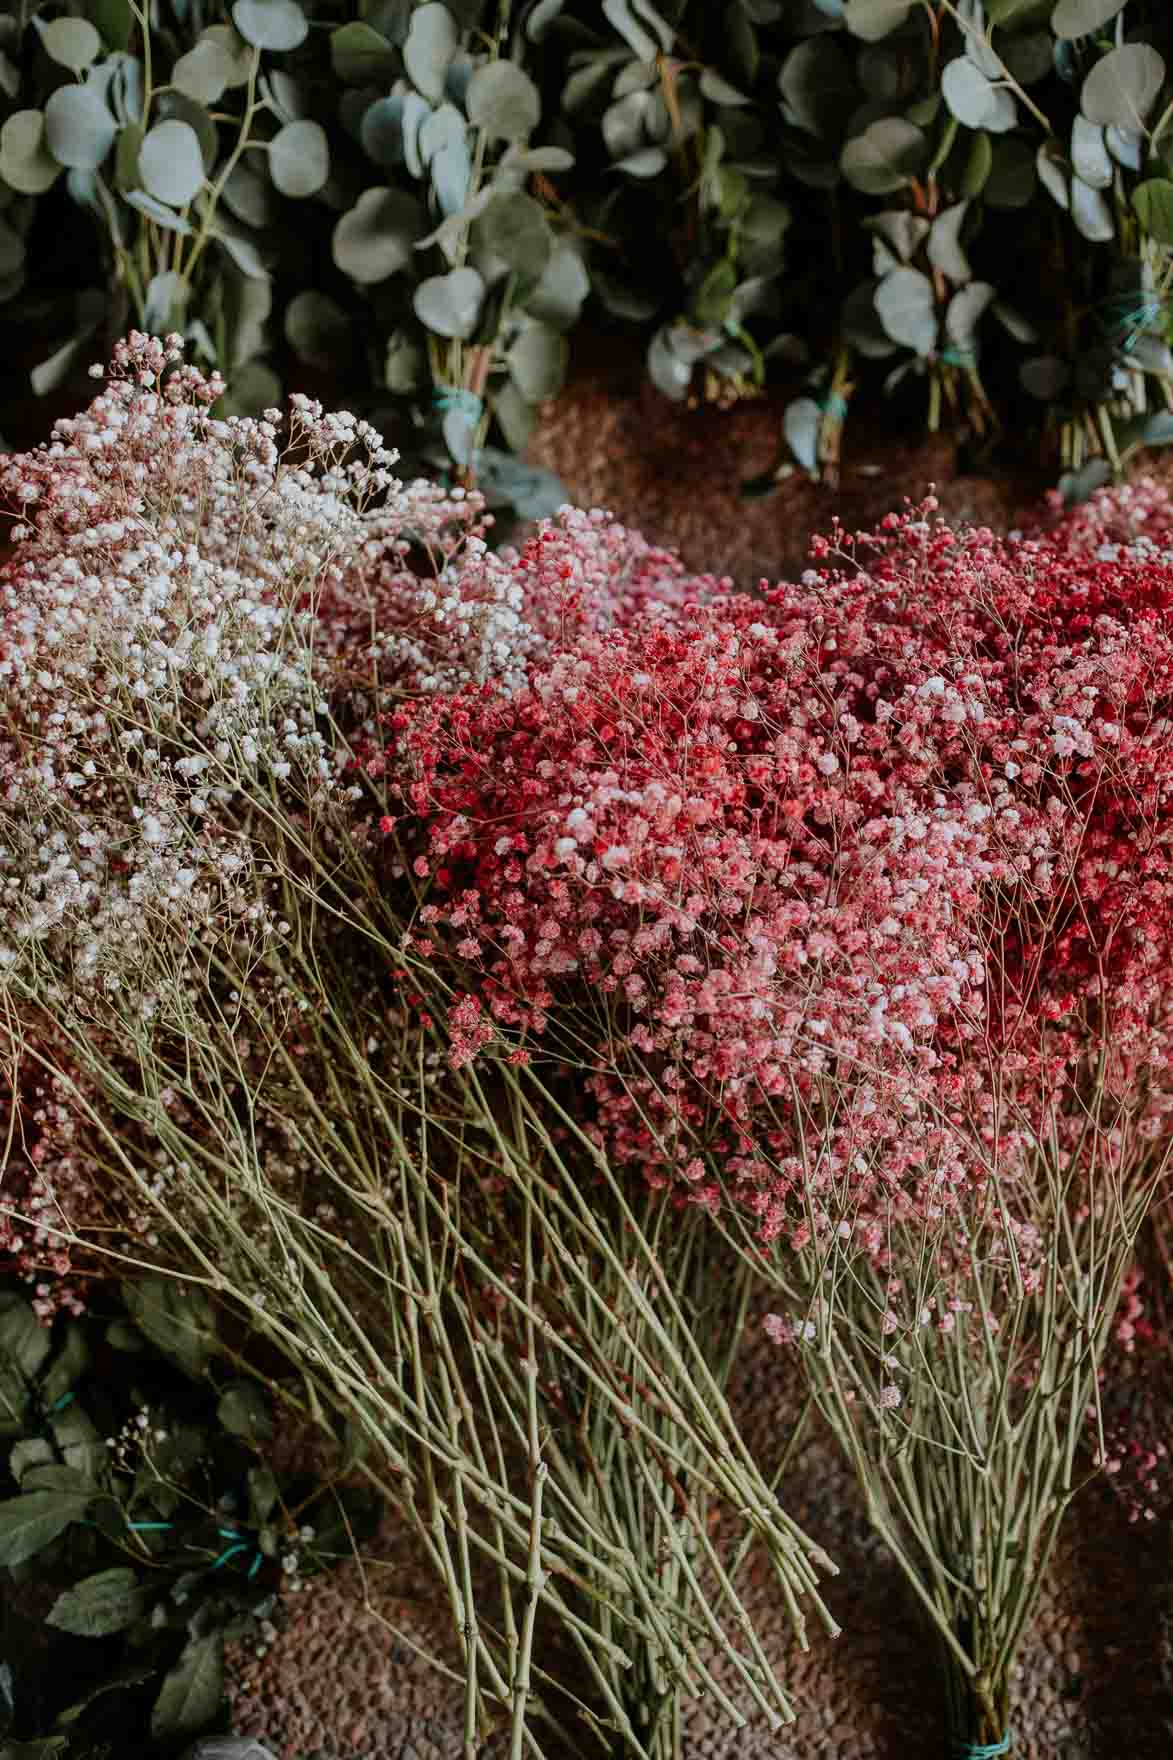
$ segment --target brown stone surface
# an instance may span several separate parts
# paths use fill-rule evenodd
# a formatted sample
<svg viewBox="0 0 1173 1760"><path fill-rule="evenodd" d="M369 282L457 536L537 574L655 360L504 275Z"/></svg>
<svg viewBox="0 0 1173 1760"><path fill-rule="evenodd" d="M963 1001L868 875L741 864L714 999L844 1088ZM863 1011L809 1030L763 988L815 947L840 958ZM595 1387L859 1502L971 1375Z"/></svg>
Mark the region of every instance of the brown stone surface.
<svg viewBox="0 0 1173 1760"><path fill-rule="evenodd" d="M869 1532L859 1496L829 1437L812 1427L780 1492L786 1508L841 1567L825 1594L844 1635L832 1642L815 1631L808 1654L799 1653L766 1575L748 1566L742 1590L796 1705L797 1721L775 1736L754 1718L738 1733L702 1704L686 1709L684 1760L944 1760L946 1745L934 1657L898 1572ZM1019 1661L1014 1719L1016 1760L1164 1760L1173 1749L1173 1697L1163 1683L1161 1610L1170 1573L1167 1530L1130 1526L1111 1494L1093 1486L1074 1505ZM402 1559L372 1571L346 1566L297 1597L290 1627L263 1661L236 1658L236 1715L241 1732L262 1736L284 1760L462 1760L461 1690L413 1659L387 1628L387 1620L428 1645L443 1635L443 1621L424 1575ZM750 1350L733 1395L755 1446L767 1461L785 1442L799 1396L788 1362L768 1347ZM490 1760L502 1760L505 1746L495 1740L485 1751Z"/></svg>

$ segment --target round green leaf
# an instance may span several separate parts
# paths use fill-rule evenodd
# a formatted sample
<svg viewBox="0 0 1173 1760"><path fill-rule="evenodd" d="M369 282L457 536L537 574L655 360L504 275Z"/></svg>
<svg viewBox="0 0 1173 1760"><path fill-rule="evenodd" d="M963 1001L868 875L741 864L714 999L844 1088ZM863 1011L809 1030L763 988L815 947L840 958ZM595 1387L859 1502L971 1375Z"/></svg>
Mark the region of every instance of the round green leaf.
<svg viewBox="0 0 1173 1760"><path fill-rule="evenodd" d="M513 382L527 402L537 403L556 396L564 384L569 352L566 338L559 332L543 324L537 322L526 325L508 351L506 359Z"/></svg>
<svg viewBox="0 0 1173 1760"><path fill-rule="evenodd" d="M309 119L287 124L274 138L269 147L269 168L273 183L281 193L294 198L303 198L315 194L326 183L330 168L330 157L327 136L320 124Z"/></svg>
<svg viewBox="0 0 1173 1760"><path fill-rule="evenodd" d="M1056 37L1071 40L1096 33L1123 9L1126 0L1058 0L1051 18L1051 27Z"/></svg>
<svg viewBox="0 0 1173 1760"><path fill-rule="evenodd" d="M350 321L345 312L329 297L315 290L304 290L291 300L285 312L284 327L286 338L300 359L324 368L329 367L348 351L350 344Z"/></svg>
<svg viewBox="0 0 1173 1760"><path fill-rule="evenodd" d="M193 199L204 183L204 165L198 137L189 124L175 119L158 123L147 132L139 151L139 168L142 185L155 199L177 208L183 207Z"/></svg>
<svg viewBox="0 0 1173 1760"><path fill-rule="evenodd" d="M370 104L363 115L360 130L361 144L374 163L385 169L392 169L404 162L404 145L403 122L406 102L401 94L393 94Z"/></svg>
<svg viewBox="0 0 1173 1760"><path fill-rule="evenodd" d="M874 43L889 35L905 23L911 8L911 0L848 0L843 12L844 23L851 34Z"/></svg>
<svg viewBox="0 0 1173 1760"><path fill-rule="evenodd" d="M591 286L590 277L580 254L567 243L555 246L536 286L526 303L526 309L534 317L559 329L571 329L577 321Z"/></svg>
<svg viewBox="0 0 1173 1760"><path fill-rule="evenodd" d="M125 1629L141 1617L144 1607L144 1597L133 1570L125 1567L113 1567L82 1579L60 1595L46 1616L46 1623L60 1630L86 1637L104 1637Z"/></svg>
<svg viewBox="0 0 1173 1760"><path fill-rule="evenodd" d="M215 104L234 81L236 59L222 40L208 33L197 42L194 47L177 60L172 71L172 84L181 93L196 103Z"/></svg>
<svg viewBox="0 0 1173 1760"><path fill-rule="evenodd" d="M396 395L405 395L417 389L422 382L426 365L426 355L414 337L404 330L395 330L388 338L384 367L384 381L387 389Z"/></svg>
<svg viewBox="0 0 1173 1760"><path fill-rule="evenodd" d="M41 194L50 187L60 173L60 166L45 148L45 116L40 110L21 110L8 117L0 130L0 175L11 188L21 194Z"/></svg>
<svg viewBox="0 0 1173 1760"><path fill-rule="evenodd" d="M85 19L74 17L63 17L52 21L42 29L41 39L47 54L56 62L79 74L89 67L101 50L102 44L98 31Z"/></svg>
<svg viewBox="0 0 1173 1760"><path fill-rule="evenodd" d="M468 338L476 328L485 289L481 275L471 268L461 267L443 275L431 277L421 282L415 291L412 304L417 315L432 333L452 338Z"/></svg>
<svg viewBox="0 0 1173 1760"><path fill-rule="evenodd" d="M444 4L430 3L419 7L412 13L408 35L403 48L404 65L417 90L426 97L438 102L442 98L448 69L459 43L457 26L448 8Z"/></svg>
<svg viewBox="0 0 1173 1760"><path fill-rule="evenodd" d="M1027 141L1010 135L999 140L994 150L993 168L983 192L985 200L991 207L1007 210L1023 208L1030 203L1035 193L1037 181L1035 155Z"/></svg>
<svg viewBox="0 0 1173 1760"><path fill-rule="evenodd" d="M363 192L355 206L337 222L333 232L332 253L337 267L359 284L378 283L411 263L414 243L423 233L423 213L417 200L406 191L376 187Z"/></svg>
<svg viewBox="0 0 1173 1760"><path fill-rule="evenodd" d="M158 100L158 120L176 120L187 124L195 134L199 143L205 175L210 175L216 163L219 151L219 143L216 126L206 108L181 93L173 91L161 94Z"/></svg>
<svg viewBox="0 0 1173 1760"><path fill-rule="evenodd" d="M294 49L304 41L308 31L305 15L295 0L235 0L232 10L233 21L242 38L257 49L281 52Z"/></svg>
<svg viewBox="0 0 1173 1760"><path fill-rule="evenodd" d="M926 146L925 136L918 127L899 118L883 118L874 122L861 134L848 141L841 154L840 167L847 181L865 194L877 195L890 193L906 185L922 164Z"/></svg>
<svg viewBox="0 0 1173 1760"><path fill-rule="evenodd" d="M115 120L101 99L87 86L65 85L52 94L45 107L45 144L59 164L72 168L94 170L100 166L114 141L116 130Z"/></svg>
<svg viewBox="0 0 1173 1760"><path fill-rule="evenodd" d="M1040 182L1058 205L1066 211L1070 205L1070 188L1069 181L1070 169L1055 142L1046 142L1039 147L1036 157L1036 170Z"/></svg>
<svg viewBox="0 0 1173 1760"><path fill-rule="evenodd" d="M228 414L245 417L257 417L266 409L279 406L282 394L281 382L271 368L262 361L252 360L233 370L225 398L225 407Z"/></svg>
<svg viewBox="0 0 1173 1760"><path fill-rule="evenodd" d="M1104 129L1088 121L1085 117L1077 115L1072 124L1071 158L1074 171L1092 188L1109 188L1113 180L1113 166L1107 147Z"/></svg>
<svg viewBox="0 0 1173 1760"><path fill-rule="evenodd" d="M894 341L914 349L918 355L927 356L936 348L937 322L932 284L926 275L912 268L901 268L883 278L876 289L874 298L875 308L886 334Z"/></svg>
<svg viewBox="0 0 1173 1760"><path fill-rule="evenodd" d="M1008 92L997 88L968 55L961 55L948 62L941 75L941 90L950 112L966 127L1004 133L1016 124L1017 114L1013 96Z"/></svg>
<svg viewBox="0 0 1173 1760"><path fill-rule="evenodd" d="M245 163L238 163L231 171L222 189L223 201L232 214L250 228L261 229L272 222L277 206L270 183Z"/></svg>
<svg viewBox="0 0 1173 1760"><path fill-rule="evenodd" d="M785 116L795 125L818 137L838 138L842 134L843 122L858 101L858 88L849 61L831 35L816 35L797 45L786 58L779 74L779 85Z"/></svg>
<svg viewBox="0 0 1173 1760"><path fill-rule="evenodd" d="M1147 43L1126 43L1101 58L1092 68L1084 82L1079 101L1084 115L1092 123L1137 131L1155 102L1165 80L1165 63L1160 54Z"/></svg>
<svg viewBox="0 0 1173 1760"><path fill-rule="evenodd" d="M345 84L358 87L387 85L394 78L398 64L398 58L392 45L366 22L354 21L333 31L330 38L331 58L336 75Z"/></svg>
<svg viewBox="0 0 1173 1760"><path fill-rule="evenodd" d="M647 363L649 375L656 388L671 401L683 402L692 378L693 362L682 358L671 345L668 326L662 326L651 339L647 352Z"/></svg>
<svg viewBox="0 0 1173 1760"><path fill-rule="evenodd" d="M1133 205L1146 233L1160 244L1173 248L1173 181L1162 178L1152 178L1138 185L1133 194Z"/></svg>
<svg viewBox="0 0 1173 1760"><path fill-rule="evenodd" d="M540 205L528 195L518 193L495 195L476 224L477 246L503 261L509 270L536 282L545 269L553 247L553 237Z"/></svg>
<svg viewBox="0 0 1173 1760"><path fill-rule="evenodd" d="M523 70L509 61L500 60L481 67L472 75L467 91L466 108L470 123L492 140L525 141L540 121L541 103L537 87Z"/></svg>
<svg viewBox="0 0 1173 1760"><path fill-rule="evenodd" d="M1039 356L1023 362L1019 369L1019 379L1024 389L1032 396L1041 401L1052 402L1060 396L1070 380L1070 369L1067 363L1057 356Z"/></svg>

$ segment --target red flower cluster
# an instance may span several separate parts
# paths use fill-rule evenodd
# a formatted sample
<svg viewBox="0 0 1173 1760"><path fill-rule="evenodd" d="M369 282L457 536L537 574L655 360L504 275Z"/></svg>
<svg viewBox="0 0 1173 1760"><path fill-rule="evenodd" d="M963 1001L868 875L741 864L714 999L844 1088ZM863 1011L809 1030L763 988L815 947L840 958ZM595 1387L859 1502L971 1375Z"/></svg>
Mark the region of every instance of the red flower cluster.
<svg viewBox="0 0 1173 1760"><path fill-rule="evenodd" d="M1124 496L1064 527L1032 539L954 532L933 518L932 501L853 539L838 529L813 552L822 565L791 586L640 611L606 632L581 623L530 669L523 690L474 689L398 711L388 723L388 772L408 817L408 858L430 885L418 950L463 966L457 1055L466 1058L490 1041L487 1015L509 1034L537 1034L589 1074L599 1132L612 1154L711 1202L723 1177L759 1212L767 1236L792 1218L791 1198L865 1215L874 1194L936 1213L971 1169L947 1109L980 1110L990 1048L1012 1074L1038 1061L1041 1024L1053 1064L1109 1034L1117 1078L1149 1082L1156 1129L1169 1057L1170 803L1173 780L1173 561L1153 540L1124 533Z"/></svg>

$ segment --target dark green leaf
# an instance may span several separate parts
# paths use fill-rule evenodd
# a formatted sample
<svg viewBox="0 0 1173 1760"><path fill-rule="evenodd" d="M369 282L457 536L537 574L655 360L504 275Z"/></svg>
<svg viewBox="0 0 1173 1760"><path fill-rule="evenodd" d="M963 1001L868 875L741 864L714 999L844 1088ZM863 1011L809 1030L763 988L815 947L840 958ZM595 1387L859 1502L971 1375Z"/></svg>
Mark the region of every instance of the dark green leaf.
<svg viewBox="0 0 1173 1760"><path fill-rule="evenodd" d="M549 260L553 247L553 236L539 204L526 194L495 195L475 224L476 244L505 263L510 271L535 282L540 278Z"/></svg>
<svg viewBox="0 0 1173 1760"><path fill-rule="evenodd" d="M849 183L866 194L877 195L890 193L906 185L923 163L926 145L924 133L913 125L898 118L881 118L845 145L840 160L842 172Z"/></svg>
<svg viewBox="0 0 1173 1760"><path fill-rule="evenodd" d="M51 1351L51 1337L49 1329L43 1325L30 1305L22 1300L16 1300L0 1314L0 1358L13 1366L26 1382L33 1380Z"/></svg>
<svg viewBox="0 0 1173 1760"><path fill-rule="evenodd" d="M102 1637L125 1629L141 1617L145 1606L145 1597L131 1568L115 1567L84 1578L59 1596L46 1617L47 1624L79 1636Z"/></svg>
<svg viewBox="0 0 1173 1760"><path fill-rule="evenodd" d="M779 86L785 113L790 121L817 137L837 139L842 135L844 120L858 100L858 88L850 64L835 39L828 35L818 35L797 45L786 57L779 76Z"/></svg>
<svg viewBox="0 0 1173 1760"><path fill-rule="evenodd" d="M156 1740L198 1734L209 1725L219 1710L223 1692L223 1638L220 1632L190 1640L175 1666L165 1678L152 1712L151 1730Z"/></svg>
<svg viewBox="0 0 1173 1760"><path fill-rule="evenodd" d="M875 307L886 334L894 341L913 348L918 355L926 356L934 351L937 337L937 322L932 284L924 274L911 268L902 268L881 279L875 293Z"/></svg>
<svg viewBox="0 0 1173 1760"><path fill-rule="evenodd" d="M394 77L400 61L392 45L366 22L354 21L333 31L330 38L331 59L336 76L345 84L358 87L387 85Z"/></svg>
<svg viewBox="0 0 1173 1760"><path fill-rule="evenodd" d="M1138 185L1133 194L1133 205L1146 233L1163 246L1173 247L1173 181L1163 178L1152 178Z"/></svg>
<svg viewBox="0 0 1173 1760"><path fill-rule="evenodd" d="M217 1414L220 1422L227 1431L252 1441L266 1441L271 1439L274 1432L271 1410L253 1381L241 1380L229 1384L218 1401Z"/></svg>
<svg viewBox="0 0 1173 1760"><path fill-rule="evenodd" d="M206 1293L197 1286L163 1278L149 1277L140 1281L127 1281L122 1286L123 1298L128 1314L143 1334L161 1353L177 1363L196 1379L202 1376L218 1348L214 1307Z"/></svg>
<svg viewBox="0 0 1173 1760"><path fill-rule="evenodd" d="M556 396L564 381L568 356L568 346L565 338L560 332L540 323L534 322L526 325L509 349L506 358L512 379L527 402L537 403Z"/></svg>
<svg viewBox="0 0 1173 1760"><path fill-rule="evenodd" d="M86 1512L92 1493L87 1491L42 1490L29 1492L0 1503L0 1565L16 1565L34 1556L61 1534L72 1522L80 1520Z"/></svg>
<svg viewBox="0 0 1173 1760"><path fill-rule="evenodd" d="M910 10L910 0L846 0L844 11L844 22L851 33L869 42L880 41L905 23Z"/></svg>

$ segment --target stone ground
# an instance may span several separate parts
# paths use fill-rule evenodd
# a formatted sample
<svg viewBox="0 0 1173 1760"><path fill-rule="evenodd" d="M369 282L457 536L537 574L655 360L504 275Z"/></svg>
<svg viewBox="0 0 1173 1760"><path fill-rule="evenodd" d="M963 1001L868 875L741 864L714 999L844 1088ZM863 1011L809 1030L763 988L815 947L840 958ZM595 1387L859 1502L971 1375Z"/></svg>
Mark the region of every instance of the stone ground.
<svg viewBox="0 0 1173 1760"><path fill-rule="evenodd" d="M730 575L744 588L804 567L807 536L838 514L849 528L864 527L934 482L947 517L1008 528L1046 485L1043 477L961 474L948 441L894 437L888 420L849 426L840 483L834 492L794 475L766 500L739 500L739 482L769 468L777 455L778 403L747 403L729 411L672 409L649 388L638 357L608 341L582 348L576 338L577 379L541 422L530 457L560 475L575 502L607 508L652 539L676 546L692 568ZM804 1657L761 1579L755 1593L777 1662L799 1709L796 1723L774 1737L759 1723L737 1733L697 1705L686 1716L685 1760L938 1760L945 1737L931 1657L895 1569L870 1535L854 1485L826 1435L810 1432L780 1493L788 1510L841 1566L826 1596L845 1633L834 1644L816 1632ZM1109 1493L1093 1486L1073 1508L1019 1664L1014 1754L1023 1760L1164 1760L1173 1749L1173 1693L1164 1682L1165 1609L1173 1568L1166 1529L1132 1526ZM461 1753L461 1695L389 1636L385 1619L429 1637L441 1629L425 1580L405 1561L377 1580L349 1565L304 1596L292 1628L263 1662L238 1659L237 1708L240 1729L263 1736L287 1760L457 1760ZM742 1371L737 1403L767 1445L771 1427L785 1440L798 1397L776 1353L756 1354Z"/></svg>

